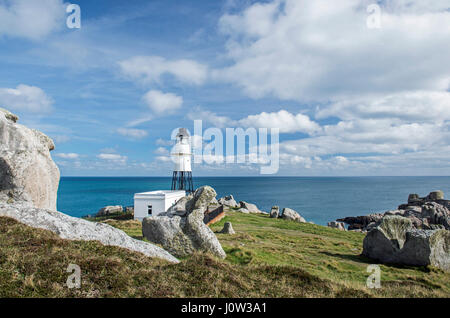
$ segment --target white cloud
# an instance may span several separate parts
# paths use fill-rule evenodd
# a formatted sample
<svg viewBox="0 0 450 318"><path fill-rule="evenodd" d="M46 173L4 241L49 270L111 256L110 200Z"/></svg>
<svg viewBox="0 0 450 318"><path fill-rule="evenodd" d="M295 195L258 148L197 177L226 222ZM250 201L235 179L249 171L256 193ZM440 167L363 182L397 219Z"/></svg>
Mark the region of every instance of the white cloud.
<svg viewBox="0 0 450 318"><path fill-rule="evenodd" d="M156 144L162 146L173 146L175 142L172 140L165 140L161 138L159 138L156 140Z"/></svg>
<svg viewBox="0 0 450 318"><path fill-rule="evenodd" d="M162 57L154 56L136 56L129 59L118 62L122 73L127 77L133 80L137 80L146 83L160 82L163 75L168 74L172 75L178 80L184 83L196 85L200 85L205 82L207 75L207 67L195 61L184 59L169 61Z"/></svg>
<svg viewBox="0 0 450 318"><path fill-rule="evenodd" d="M128 158L125 156L120 155L118 154L102 153L97 156L100 159L113 162L116 163L125 164Z"/></svg>
<svg viewBox="0 0 450 318"><path fill-rule="evenodd" d="M244 9L222 17L219 24L221 30L228 38L226 49L231 65L212 73L213 79L226 81L241 87L246 94L253 98L275 97L281 100L294 100L315 111L311 118L303 114L292 114L283 110L277 113L260 113L234 122L247 126L279 126L282 132L307 132L311 137L294 140L286 140L280 143L280 161L286 172L299 171L314 174L396 174L449 173L450 142L450 61L447 56L450 49L450 5L448 1L389 0L381 3L382 12L381 29L369 29L366 24L368 0L317 1L297 0L275 0L270 2L253 4ZM335 122L321 127L312 118ZM230 118L222 118L222 123Z"/></svg>
<svg viewBox="0 0 450 318"><path fill-rule="evenodd" d="M172 160L170 156L158 156L154 159L156 159L156 161L165 162L170 162Z"/></svg>
<svg viewBox="0 0 450 318"><path fill-rule="evenodd" d="M226 116L222 116L218 115L213 112L197 107L187 115L190 120L201 120L209 123L218 128L235 127L271 128L279 128L281 133L290 133L301 132L311 134L318 133L321 129L319 124L313 121L306 115L300 113L298 114L293 114L285 110L270 113L264 112L246 117L238 120L234 120Z"/></svg>
<svg viewBox="0 0 450 318"><path fill-rule="evenodd" d="M336 125L326 126L322 135L316 137L285 141L280 144L280 151L295 155L300 155L309 157L314 156L323 156L339 154L399 154L414 151L432 151L439 152L439 149L446 146L450 137L449 128L449 124L435 125L429 123L395 124L388 120L382 120L371 119L367 120L360 120L341 122Z"/></svg>
<svg viewBox="0 0 450 318"><path fill-rule="evenodd" d="M75 153L59 153L54 155L56 156L63 159L77 159L81 156L79 154Z"/></svg>
<svg viewBox="0 0 450 318"><path fill-rule="evenodd" d="M162 155L167 155L169 154L169 150L166 148L162 147L158 147L154 152L155 154Z"/></svg>
<svg viewBox="0 0 450 318"><path fill-rule="evenodd" d="M52 107L53 101L41 88L38 87L21 84L14 88L0 88L0 105L6 108L20 111L37 112L46 112L50 111Z"/></svg>
<svg viewBox="0 0 450 318"><path fill-rule="evenodd" d="M187 117L191 120L200 120L211 123L212 124L216 127L220 128L231 127L231 126L236 124L237 123L229 118L230 117L217 115L217 114L208 110L203 109L200 107L195 107L193 110L188 113Z"/></svg>
<svg viewBox="0 0 450 318"><path fill-rule="evenodd" d="M3 35L14 37L20 37L37 40L47 36L54 31L65 27L65 11L66 7L62 0L41 0L37 1L21 0L5 0L0 2L0 36Z"/></svg>
<svg viewBox="0 0 450 318"><path fill-rule="evenodd" d="M126 128L120 128L116 131L121 135L135 139L141 139L147 136L148 136L148 132L144 130L140 129Z"/></svg>
<svg viewBox="0 0 450 318"><path fill-rule="evenodd" d="M127 127L133 127L138 126L142 124L150 121L153 120L154 116L152 115L144 115L139 118L131 121L126 124Z"/></svg>
<svg viewBox="0 0 450 318"><path fill-rule="evenodd" d="M415 91L413 92L404 92L379 96L366 96L355 98L350 97L319 110L317 113L317 118L324 118L334 116L344 119L367 118L394 118L405 121L440 122L450 119L450 92L428 91Z"/></svg>
<svg viewBox="0 0 450 318"><path fill-rule="evenodd" d="M230 67L214 72L214 77L238 84L250 97L259 98L269 96L298 101L319 101L340 100L344 97L370 94L422 90L446 91L449 87L450 60L447 55L450 50L450 11L440 10L447 6L442 2L435 6L429 1L403 1L400 7L382 8L382 29L369 29L366 25L368 1L362 0L331 1L327 0L277 0L269 3L251 5L242 13L224 15L220 21L221 30L229 37L227 47L228 55L233 63Z"/></svg>
<svg viewBox="0 0 450 318"><path fill-rule="evenodd" d="M284 110L280 110L279 112L268 113L264 112L256 115L251 115L243 119L239 120L240 124L246 127L265 128L279 128L281 133L290 133L301 132L311 134L321 131L320 125L315 122L311 120L308 116L303 114L299 114L295 115Z"/></svg>
<svg viewBox="0 0 450 318"><path fill-rule="evenodd" d="M60 144L68 142L68 141L72 138L66 135L52 135L51 137L54 141L56 144Z"/></svg>
<svg viewBox="0 0 450 318"><path fill-rule="evenodd" d="M160 91L156 90L149 90L143 97L144 101L151 110L157 114L170 113L178 109L182 106L183 102L183 98L174 94L170 93L164 93Z"/></svg>

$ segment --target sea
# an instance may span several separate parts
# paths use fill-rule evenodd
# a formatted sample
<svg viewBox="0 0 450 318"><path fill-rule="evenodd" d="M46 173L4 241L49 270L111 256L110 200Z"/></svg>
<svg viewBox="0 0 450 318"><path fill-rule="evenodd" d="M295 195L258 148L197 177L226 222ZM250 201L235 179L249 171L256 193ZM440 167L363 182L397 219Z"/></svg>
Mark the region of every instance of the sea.
<svg viewBox="0 0 450 318"><path fill-rule="evenodd" d="M217 198L232 194L238 202L242 200L256 204L260 210L270 212L271 207L275 205L293 209L302 215L306 220L322 225L342 217L363 215L395 209L399 204L406 203L409 193L416 193L423 197L433 190L441 190L450 196L450 177L195 177L193 186L211 185L218 194ZM61 177L58 195L58 210L74 217L79 217L95 214L100 208L109 205L133 206L133 194L141 192L170 189L171 183L171 177Z"/></svg>

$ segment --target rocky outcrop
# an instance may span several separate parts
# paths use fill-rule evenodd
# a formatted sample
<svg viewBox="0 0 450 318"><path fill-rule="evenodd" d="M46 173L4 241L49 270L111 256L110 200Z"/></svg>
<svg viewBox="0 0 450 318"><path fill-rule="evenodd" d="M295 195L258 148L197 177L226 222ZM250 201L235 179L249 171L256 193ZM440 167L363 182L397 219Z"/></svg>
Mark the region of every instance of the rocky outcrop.
<svg viewBox="0 0 450 318"><path fill-rule="evenodd" d="M219 199L218 202L219 204L233 208L238 208L239 206L239 205L235 200L233 196L234 195L229 195Z"/></svg>
<svg viewBox="0 0 450 318"><path fill-rule="evenodd" d="M241 208L236 211L238 212L246 214L249 214L250 213L247 209L243 208Z"/></svg>
<svg viewBox="0 0 450 318"><path fill-rule="evenodd" d="M372 214L364 216L348 217L336 220L344 223L349 224L349 230L359 230L366 232L373 228L376 225L386 216L393 216L391 215L401 216L410 219L413 227L417 229L430 230L442 228L445 229L450 230L450 201L444 199L444 193L441 191L433 191L427 196L422 198L417 194L411 194L409 195L407 204L401 204L397 209L388 211L381 213Z"/></svg>
<svg viewBox="0 0 450 318"><path fill-rule="evenodd" d="M111 215L111 214L122 213L123 211L123 207L119 205L115 206L107 206L102 208L98 211L96 215L97 217Z"/></svg>
<svg viewBox="0 0 450 318"><path fill-rule="evenodd" d="M306 220L298 213L296 211L289 208L284 208L282 214L281 218L286 220L290 220L302 223L306 223Z"/></svg>
<svg viewBox="0 0 450 318"><path fill-rule="evenodd" d="M233 228L231 222L225 222L223 229L219 232L223 234L228 234L232 235L236 233Z"/></svg>
<svg viewBox="0 0 450 318"><path fill-rule="evenodd" d="M450 269L450 231L442 229L434 230L419 230L414 228L410 219L400 216L385 216L378 225L369 232L366 236L363 243L363 255L375 260L385 263L400 264L416 266L422 266L431 265L449 271Z"/></svg>
<svg viewBox="0 0 450 318"><path fill-rule="evenodd" d="M173 262L179 261L167 252L152 244L133 239L122 231L105 224L90 222L86 220L72 217L56 211L57 192L59 181L59 170L51 158L50 151L54 149L53 141L41 132L17 124L18 117L0 108L0 216L12 218L31 227L49 230L56 233L63 239L93 241L98 241L105 245L118 246L142 253L147 256L160 258Z"/></svg>
<svg viewBox="0 0 450 318"><path fill-rule="evenodd" d="M44 229L54 232L64 239L75 240L94 241L98 241L105 245L116 246L142 253L147 256L160 258L175 263L179 262L176 258L161 248L149 243L139 240L133 239L124 232L109 225L101 223L96 223L81 219L72 217L62 213L52 210L35 208L28 202L23 203L9 204L0 203L0 216L12 218L30 227Z"/></svg>
<svg viewBox="0 0 450 318"><path fill-rule="evenodd" d="M357 230L355 229L365 230L370 225L368 224L376 223L382 219L383 218L383 214L369 214L371 215L352 217L348 217L335 220L338 222L342 222L348 224L349 224L349 226L348 230Z"/></svg>
<svg viewBox="0 0 450 318"><path fill-rule="evenodd" d="M417 194L410 194L408 198L408 203L404 204L402 204L397 208L400 210L404 210L408 209L412 207L420 207L427 203L434 202L439 204L447 208L450 208L450 200L445 200L443 191L439 190L435 191L430 192L426 197L421 197Z"/></svg>
<svg viewBox="0 0 450 318"><path fill-rule="evenodd" d="M179 257L183 257L191 254L197 251L207 252L224 259L226 255L216 236L209 227L205 225L203 221L205 212L209 204L215 199L216 193L214 189L208 186L204 186L196 190L192 197L182 198L180 204L176 204L177 207L159 215L150 217L144 218L142 225L143 236L150 241L161 245L172 254ZM185 210L180 209L184 206Z"/></svg>
<svg viewBox="0 0 450 318"><path fill-rule="evenodd" d="M59 170L50 155L50 151L54 149L54 144L52 140L41 132L26 127L17 123L18 117L4 109L0 109L0 202L14 203L15 202L30 202L34 207L56 210L56 201L60 175Z"/></svg>
<svg viewBox="0 0 450 318"><path fill-rule="evenodd" d="M245 209L250 213L262 213L255 204L252 204L244 201L240 201L240 207L241 209Z"/></svg>
<svg viewBox="0 0 450 318"><path fill-rule="evenodd" d="M279 216L279 210L280 210L279 206L273 206L271 209L270 214L270 218L278 218Z"/></svg>
<svg viewBox="0 0 450 318"><path fill-rule="evenodd" d="M331 228L334 228L339 230L344 231L346 230L345 225L343 222L331 221L333 222L328 222L327 226Z"/></svg>

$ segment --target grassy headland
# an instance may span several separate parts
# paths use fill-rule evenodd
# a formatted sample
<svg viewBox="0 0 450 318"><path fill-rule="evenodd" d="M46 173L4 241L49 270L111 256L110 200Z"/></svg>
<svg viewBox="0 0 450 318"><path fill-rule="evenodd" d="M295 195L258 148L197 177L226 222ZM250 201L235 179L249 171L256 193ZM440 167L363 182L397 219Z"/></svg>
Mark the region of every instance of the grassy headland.
<svg viewBox="0 0 450 318"><path fill-rule="evenodd" d="M49 231L33 229L8 218L0 218L0 297L178 297L450 297L450 275L438 269L427 267L406 267L381 265L381 289L370 289L366 288L367 266L373 262L361 256L364 234L353 232L342 232L338 230L311 224L303 224L277 219L270 219L267 215L249 214L227 211L227 217L210 227L217 233L227 221L232 222L236 235L229 235L216 233L228 257L223 261L207 255L197 254L181 260L181 264L172 264L121 248L104 246L99 243L62 240ZM123 230L135 238L142 239L140 222L131 220L106 220L104 222ZM68 289L65 284L69 273L65 272L70 263L79 265L82 270L82 289Z"/></svg>

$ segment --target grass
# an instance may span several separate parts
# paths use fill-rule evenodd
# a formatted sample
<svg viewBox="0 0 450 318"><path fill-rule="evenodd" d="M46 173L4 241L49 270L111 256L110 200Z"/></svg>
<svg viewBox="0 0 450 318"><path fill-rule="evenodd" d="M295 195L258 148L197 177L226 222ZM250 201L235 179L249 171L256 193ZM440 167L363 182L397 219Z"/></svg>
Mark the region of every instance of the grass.
<svg viewBox="0 0 450 318"><path fill-rule="evenodd" d="M431 267L402 267L381 265L381 289L369 289L365 286L368 274L365 269L372 261L360 256L364 235L360 233L346 232L311 224L303 224L270 218L266 215L244 214L228 210L226 218L211 226L221 242L228 256L224 261L205 254L196 254L181 260L181 264L172 264L121 248L104 246L96 242L83 242L62 240L49 231L33 229L8 218L0 218L0 297L450 297L450 274ZM142 239L140 221L107 220L103 222L122 229L135 238ZM70 263L77 264L82 268L82 289L68 289L65 284L69 274L66 269ZM236 235L217 234L226 221L232 222Z"/></svg>

